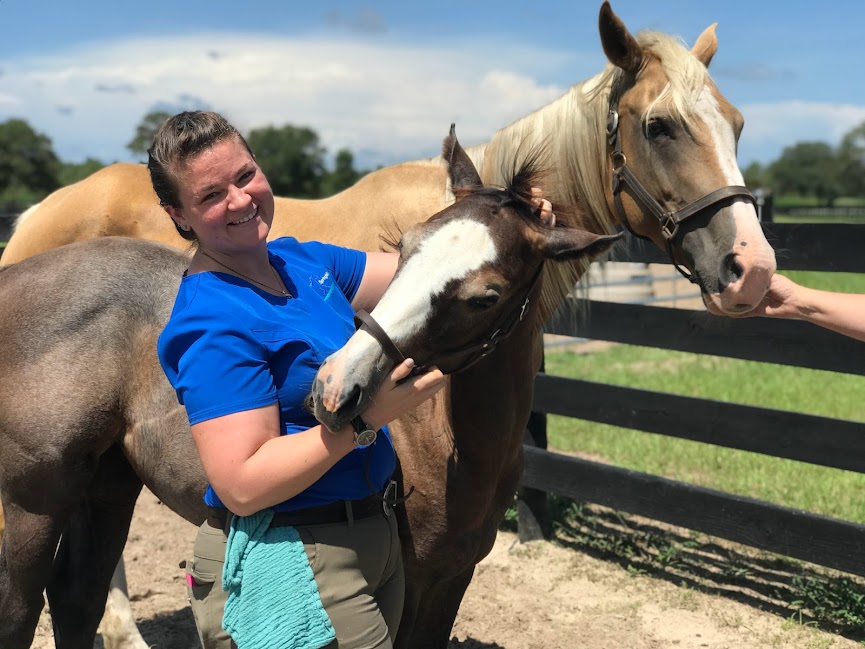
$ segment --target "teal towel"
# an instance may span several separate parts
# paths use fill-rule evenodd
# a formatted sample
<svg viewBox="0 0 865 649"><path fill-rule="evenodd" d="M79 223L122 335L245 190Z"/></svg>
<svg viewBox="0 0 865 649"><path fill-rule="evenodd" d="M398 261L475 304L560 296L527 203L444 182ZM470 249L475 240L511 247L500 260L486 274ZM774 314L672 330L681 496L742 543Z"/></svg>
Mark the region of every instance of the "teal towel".
<svg viewBox="0 0 865 649"><path fill-rule="evenodd" d="M299 534L294 527L269 527L274 510L268 509L250 516L234 516L231 521L222 580L222 589L229 592L222 624L240 649L318 649L335 640L335 632L321 602L319 591Z"/></svg>

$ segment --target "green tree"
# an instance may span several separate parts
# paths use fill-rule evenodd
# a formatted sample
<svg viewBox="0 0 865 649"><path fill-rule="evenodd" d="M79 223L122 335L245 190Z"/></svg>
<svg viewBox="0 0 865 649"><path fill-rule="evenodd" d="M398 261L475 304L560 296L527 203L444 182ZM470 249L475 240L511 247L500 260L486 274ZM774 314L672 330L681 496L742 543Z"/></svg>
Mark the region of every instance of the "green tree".
<svg viewBox="0 0 865 649"><path fill-rule="evenodd" d="M302 198L317 198L321 196L322 183L326 172L324 161L325 149L320 145L318 135L309 128L286 125L279 128L273 126L251 130L247 140L259 164L266 174L274 193L278 195Z"/></svg>
<svg viewBox="0 0 865 649"><path fill-rule="evenodd" d="M770 171L776 193L793 193L802 196L815 196L830 207L835 199L842 194L838 176L838 159L834 151L828 144L821 142L801 142L784 149L780 158L771 164Z"/></svg>
<svg viewBox="0 0 865 649"><path fill-rule="evenodd" d="M768 172L766 168L758 162L755 161L748 165L743 173L744 181L746 186L753 190L754 189L766 187L768 184Z"/></svg>
<svg viewBox="0 0 865 649"><path fill-rule="evenodd" d="M91 175L105 166L101 161L93 158L87 158L83 163L74 163L62 162L60 167L59 176L60 185L66 186L79 181Z"/></svg>
<svg viewBox="0 0 865 649"><path fill-rule="evenodd" d="M865 196L865 121L858 126L847 133L842 139L837 151L839 182L844 196Z"/></svg>
<svg viewBox="0 0 865 649"><path fill-rule="evenodd" d="M334 161L334 168L325 177L323 183L323 196L330 196L339 192L355 184L364 174L354 168L354 163L353 154L347 149L342 149L337 152Z"/></svg>
<svg viewBox="0 0 865 649"><path fill-rule="evenodd" d="M131 141L125 146L131 153L145 155L150 147L156 130L172 115L164 111L153 111L146 114L136 128L135 135Z"/></svg>
<svg viewBox="0 0 865 649"><path fill-rule="evenodd" d="M10 119L0 125L0 199L7 200L40 199L60 186L58 177L60 164L48 137L33 130L27 122L21 119Z"/></svg>

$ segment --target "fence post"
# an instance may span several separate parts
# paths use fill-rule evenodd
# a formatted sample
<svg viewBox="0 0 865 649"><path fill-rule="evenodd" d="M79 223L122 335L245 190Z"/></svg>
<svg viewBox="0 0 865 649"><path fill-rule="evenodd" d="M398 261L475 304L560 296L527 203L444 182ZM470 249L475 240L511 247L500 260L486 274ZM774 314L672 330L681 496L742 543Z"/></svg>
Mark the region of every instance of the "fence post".
<svg viewBox="0 0 865 649"><path fill-rule="evenodd" d="M518 534L518 538L521 543L535 540L550 539L552 534L552 523L550 513L548 496L545 491L524 487L520 487L517 494ZM524 433L524 445L547 450L547 415L542 413L532 412ZM545 363L543 357L539 373L545 373Z"/></svg>

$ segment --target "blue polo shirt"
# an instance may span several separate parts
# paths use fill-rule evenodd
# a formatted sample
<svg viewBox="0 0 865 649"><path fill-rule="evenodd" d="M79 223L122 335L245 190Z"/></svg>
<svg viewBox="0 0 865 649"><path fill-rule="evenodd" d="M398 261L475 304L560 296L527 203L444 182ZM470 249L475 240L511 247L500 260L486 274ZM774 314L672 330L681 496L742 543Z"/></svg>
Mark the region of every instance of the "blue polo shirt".
<svg viewBox="0 0 865 649"><path fill-rule="evenodd" d="M242 279L226 273L205 272L183 277L171 316L158 340L159 360L192 424L279 402L281 434L293 434L319 424L303 406L319 367L327 357L342 347L355 331L351 301L359 286L366 266L366 253L316 242L301 243L292 238L282 238L267 244L271 262L294 298L275 296ZM364 473L367 454L371 454L368 477L377 490L383 488L395 469L395 453L387 428L374 445L365 449L358 447L336 463L319 480L297 496L273 508L278 511L287 511L349 499L359 499L371 494ZM209 485L204 500L212 507L225 507Z"/></svg>

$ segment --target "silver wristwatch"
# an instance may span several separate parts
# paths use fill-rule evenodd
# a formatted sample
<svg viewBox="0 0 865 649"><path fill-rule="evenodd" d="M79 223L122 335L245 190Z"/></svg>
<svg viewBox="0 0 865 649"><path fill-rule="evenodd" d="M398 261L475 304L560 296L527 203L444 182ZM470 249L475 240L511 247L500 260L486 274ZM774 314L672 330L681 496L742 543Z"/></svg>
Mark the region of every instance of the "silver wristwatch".
<svg viewBox="0 0 865 649"><path fill-rule="evenodd" d="M378 431L372 428L359 416L354 418L351 422L354 432L354 438L355 446L363 448L367 447L373 444L377 440Z"/></svg>

